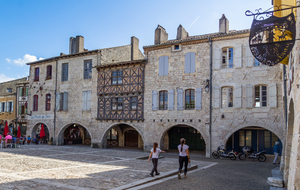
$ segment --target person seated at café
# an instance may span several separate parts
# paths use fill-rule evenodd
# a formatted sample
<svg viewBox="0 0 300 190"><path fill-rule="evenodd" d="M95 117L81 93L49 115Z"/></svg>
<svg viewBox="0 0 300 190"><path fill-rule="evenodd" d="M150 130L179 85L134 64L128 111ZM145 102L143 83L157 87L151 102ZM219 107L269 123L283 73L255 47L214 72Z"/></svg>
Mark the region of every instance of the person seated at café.
<svg viewBox="0 0 300 190"><path fill-rule="evenodd" d="M13 134L12 139L12 143L16 143L16 139L17 140L15 136Z"/></svg>
<svg viewBox="0 0 300 190"><path fill-rule="evenodd" d="M23 135L22 140L23 146L25 144L26 140L26 135Z"/></svg>
<svg viewBox="0 0 300 190"><path fill-rule="evenodd" d="M6 141L6 143L8 139L12 139L12 137L10 133L8 133L5 137Z"/></svg>

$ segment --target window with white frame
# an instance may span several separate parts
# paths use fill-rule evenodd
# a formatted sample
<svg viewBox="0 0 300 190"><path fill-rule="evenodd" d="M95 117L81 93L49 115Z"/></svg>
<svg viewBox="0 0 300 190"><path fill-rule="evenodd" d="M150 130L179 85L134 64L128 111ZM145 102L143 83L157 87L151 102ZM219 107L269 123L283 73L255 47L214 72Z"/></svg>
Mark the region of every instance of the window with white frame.
<svg viewBox="0 0 300 190"><path fill-rule="evenodd" d="M122 110L123 108L123 98L112 98L112 107L111 105L112 108L110 109L115 110Z"/></svg>
<svg viewBox="0 0 300 190"><path fill-rule="evenodd" d="M233 87L223 87L221 92L222 94L221 99L222 97L222 108L233 107Z"/></svg>
<svg viewBox="0 0 300 190"><path fill-rule="evenodd" d="M112 74L112 85L121 85L123 82L123 71L113 71Z"/></svg>
<svg viewBox="0 0 300 190"><path fill-rule="evenodd" d="M136 110L137 108L137 97L131 97L131 110Z"/></svg>
<svg viewBox="0 0 300 190"><path fill-rule="evenodd" d="M160 91L159 94L159 110L167 110L168 108L168 91Z"/></svg>
<svg viewBox="0 0 300 190"><path fill-rule="evenodd" d="M7 112L12 112L13 110L13 102L11 101L9 102L7 102Z"/></svg>
<svg viewBox="0 0 300 190"><path fill-rule="evenodd" d="M91 79L92 77L92 60L86 60L88 61L84 61L84 79Z"/></svg>
<svg viewBox="0 0 300 190"><path fill-rule="evenodd" d="M222 51L222 68L233 68L233 48L223 48Z"/></svg>
<svg viewBox="0 0 300 190"><path fill-rule="evenodd" d="M0 105L0 112L5 112L6 110L6 102L1 102Z"/></svg>
<svg viewBox="0 0 300 190"><path fill-rule="evenodd" d="M255 86L255 107L267 107L267 86L261 85L259 86Z"/></svg>

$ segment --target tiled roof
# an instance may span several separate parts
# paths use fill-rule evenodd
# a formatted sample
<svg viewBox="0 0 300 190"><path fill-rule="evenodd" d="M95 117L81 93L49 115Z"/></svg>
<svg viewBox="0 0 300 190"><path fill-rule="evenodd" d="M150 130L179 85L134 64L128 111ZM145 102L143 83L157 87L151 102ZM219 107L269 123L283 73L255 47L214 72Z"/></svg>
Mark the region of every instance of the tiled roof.
<svg viewBox="0 0 300 190"><path fill-rule="evenodd" d="M218 33L220 32L207 34L202 35L190 36L183 39L177 40L178 39L170 40L169 40L165 42L159 44L153 45L145 46L142 48L147 48L152 47L164 45L177 43L182 42L197 40L211 38L216 37L220 37L232 35L238 34L249 33L250 31L250 29L247 29L243 30L232 30L227 33Z"/></svg>

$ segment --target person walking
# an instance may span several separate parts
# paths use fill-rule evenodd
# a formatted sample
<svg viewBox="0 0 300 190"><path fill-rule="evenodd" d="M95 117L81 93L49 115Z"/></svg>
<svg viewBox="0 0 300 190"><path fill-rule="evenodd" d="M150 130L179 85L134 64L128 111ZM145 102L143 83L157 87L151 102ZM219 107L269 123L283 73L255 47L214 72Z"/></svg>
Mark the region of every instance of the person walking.
<svg viewBox="0 0 300 190"><path fill-rule="evenodd" d="M165 153L167 152L163 151L159 148L158 147L158 143L155 142L148 159L148 162L150 162L151 155L152 157L153 168L150 174L151 177L154 177L153 173L154 174L155 171L155 175L159 175L160 173L157 171L158 159L160 153Z"/></svg>
<svg viewBox="0 0 300 190"><path fill-rule="evenodd" d="M178 145L179 157L179 166L178 179L181 179L181 174L183 166L183 162L185 165L184 172L184 176L186 179L187 169L188 163L190 162L189 147L189 146L185 144L186 142L187 141L183 138L181 138L180 141L180 145Z"/></svg>
<svg viewBox="0 0 300 190"><path fill-rule="evenodd" d="M273 163L275 166L277 162L279 165L280 161L278 161L278 156L280 152L279 142L277 141L276 141L273 149L275 157L273 161Z"/></svg>

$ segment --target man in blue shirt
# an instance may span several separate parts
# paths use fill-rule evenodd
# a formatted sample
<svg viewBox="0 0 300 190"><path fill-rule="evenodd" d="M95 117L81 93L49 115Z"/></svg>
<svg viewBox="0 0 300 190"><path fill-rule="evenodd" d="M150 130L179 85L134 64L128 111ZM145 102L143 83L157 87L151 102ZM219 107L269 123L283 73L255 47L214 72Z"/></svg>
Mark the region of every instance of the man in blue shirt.
<svg viewBox="0 0 300 190"><path fill-rule="evenodd" d="M273 163L275 166L277 162L279 165L280 162L278 160L278 156L280 152L279 143L277 140L275 143L275 145L273 149L275 156L274 161L273 159Z"/></svg>

